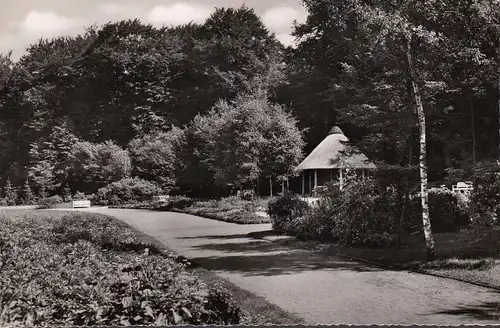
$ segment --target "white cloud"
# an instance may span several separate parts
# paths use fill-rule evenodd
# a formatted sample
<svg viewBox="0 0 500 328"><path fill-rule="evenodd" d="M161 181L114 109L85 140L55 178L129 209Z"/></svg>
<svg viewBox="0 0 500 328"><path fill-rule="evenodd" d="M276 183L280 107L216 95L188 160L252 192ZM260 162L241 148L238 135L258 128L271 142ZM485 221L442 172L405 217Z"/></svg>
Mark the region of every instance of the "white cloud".
<svg viewBox="0 0 500 328"><path fill-rule="evenodd" d="M293 21L296 20L300 23L305 21L307 17L306 11L298 9L289 7L275 7L265 12L262 16L263 21L269 29L275 32L280 32L287 31L291 29L293 24Z"/></svg>
<svg viewBox="0 0 500 328"><path fill-rule="evenodd" d="M76 22L71 19L57 14L52 12L47 12L31 11L26 15L25 19L21 22L20 26L25 32L37 34L42 35L52 34L57 33L68 30L76 26Z"/></svg>
<svg viewBox="0 0 500 328"><path fill-rule="evenodd" d="M286 46L293 46L296 44L295 39L295 37L288 33L281 33L276 35L276 38L282 43Z"/></svg>
<svg viewBox="0 0 500 328"><path fill-rule="evenodd" d="M191 22L196 22L201 23L205 21L210 15L214 10L208 7L200 6L196 6L184 3L177 3L170 6L156 6L149 12L148 17L151 22L160 25L164 24L169 25L178 25L185 24Z"/></svg>

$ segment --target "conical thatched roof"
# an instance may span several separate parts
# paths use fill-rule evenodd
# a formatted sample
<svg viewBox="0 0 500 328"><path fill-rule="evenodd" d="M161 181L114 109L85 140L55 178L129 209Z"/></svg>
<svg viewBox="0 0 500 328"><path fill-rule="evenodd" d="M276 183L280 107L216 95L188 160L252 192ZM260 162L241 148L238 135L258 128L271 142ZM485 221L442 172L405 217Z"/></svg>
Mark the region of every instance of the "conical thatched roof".
<svg viewBox="0 0 500 328"><path fill-rule="evenodd" d="M363 153L345 154L346 147L345 143L348 139L339 127L336 126L331 129L329 135L304 159L302 163L297 166L296 170L299 171L313 169L336 169L349 166L359 169L374 169L377 167L371 162L369 162L367 157Z"/></svg>

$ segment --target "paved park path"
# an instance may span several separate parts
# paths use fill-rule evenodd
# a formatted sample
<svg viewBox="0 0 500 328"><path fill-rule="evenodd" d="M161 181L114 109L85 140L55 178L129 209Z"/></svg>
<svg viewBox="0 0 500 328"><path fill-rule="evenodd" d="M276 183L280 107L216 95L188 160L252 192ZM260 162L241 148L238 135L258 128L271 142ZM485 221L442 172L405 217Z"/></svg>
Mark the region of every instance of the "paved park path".
<svg viewBox="0 0 500 328"><path fill-rule="evenodd" d="M271 229L270 224L248 225L239 225L206 219L190 215L174 213L100 208L92 208L83 210L114 216L161 241L172 250L239 286L267 299L280 307L301 317L309 324L451 324L498 324L500 293L495 291L451 280L400 271L387 271L337 257L325 256L311 251L292 249L264 239L255 238L247 234Z"/></svg>

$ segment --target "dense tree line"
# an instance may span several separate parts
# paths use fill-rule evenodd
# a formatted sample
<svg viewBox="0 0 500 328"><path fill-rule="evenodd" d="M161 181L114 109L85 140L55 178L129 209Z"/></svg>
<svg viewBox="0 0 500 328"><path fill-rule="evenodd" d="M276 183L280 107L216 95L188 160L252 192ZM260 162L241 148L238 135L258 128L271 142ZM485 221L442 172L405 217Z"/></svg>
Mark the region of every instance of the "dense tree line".
<svg viewBox="0 0 500 328"><path fill-rule="evenodd" d="M240 188L252 186L261 178L281 179L289 174L301 156L302 136L288 110L274 101L273 96L285 77L284 48L267 29L252 9L242 7L238 9L217 9L204 24L192 24L176 27L155 28L135 20L122 21L88 28L85 33L77 37L61 37L32 44L20 61L13 63L7 53L0 58L0 125L1 150L0 169L3 187L8 179L15 187L28 183L34 193L43 196L64 193L68 187L73 192L93 193L108 184L132 177L137 177L155 182L166 191L173 190L197 194L201 186L205 186L203 193L207 196L230 185ZM245 137L229 141L224 138L233 138L231 128L240 128ZM229 128L223 123L232 119L235 125ZM237 153L248 155L245 159L233 155ZM236 172L239 164L245 166L242 172ZM229 165L236 170L224 172ZM261 106L254 111L252 105Z"/></svg>
<svg viewBox="0 0 500 328"><path fill-rule="evenodd" d="M500 110L500 26L498 4L492 0L349 0L343 1L303 0L308 16L306 23L294 25L298 46L286 49L265 26L251 8L217 9L205 23L158 29L137 20L122 21L88 28L81 36L42 40L30 46L20 60L13 64L8 54L0 56L0 133L2 186L8 182L21 188L28 180L35 192L61 193L65 187L92 192L104 185L132 176L154 181L167 190L174 189L207 195L214 194L218 186L251 186L268 177L278 181L290 176L293 165L321 141L334 124L340 125L353 142L374 161L403 166L426 162L430 184L441 184L458 170L466 175L476 163L495 160L500 156L499 116Z"/></svg>

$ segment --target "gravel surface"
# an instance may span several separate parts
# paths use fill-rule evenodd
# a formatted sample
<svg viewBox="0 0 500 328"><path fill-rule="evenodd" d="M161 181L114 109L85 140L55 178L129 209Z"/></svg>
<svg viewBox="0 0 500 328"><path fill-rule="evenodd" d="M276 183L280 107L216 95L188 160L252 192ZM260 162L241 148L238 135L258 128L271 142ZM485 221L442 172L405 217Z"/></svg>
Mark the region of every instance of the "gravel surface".
<svg viewBox="0 0 500 328"><path fill-rule="evenodd" d="M195 264L210 270L241 287L263 297L287 311L297 314L310 324L498 324L500 316L500 294L496 291L446 279L400 271L389 271L331 256L326 256L306 250L298 250L274 243L262 237L258 233L270 230L271 224L240 225L211 220L185 214L164 212L99 208L92 208L83 210L114 216L165 243L169 248L190 259Z"/></svg>

